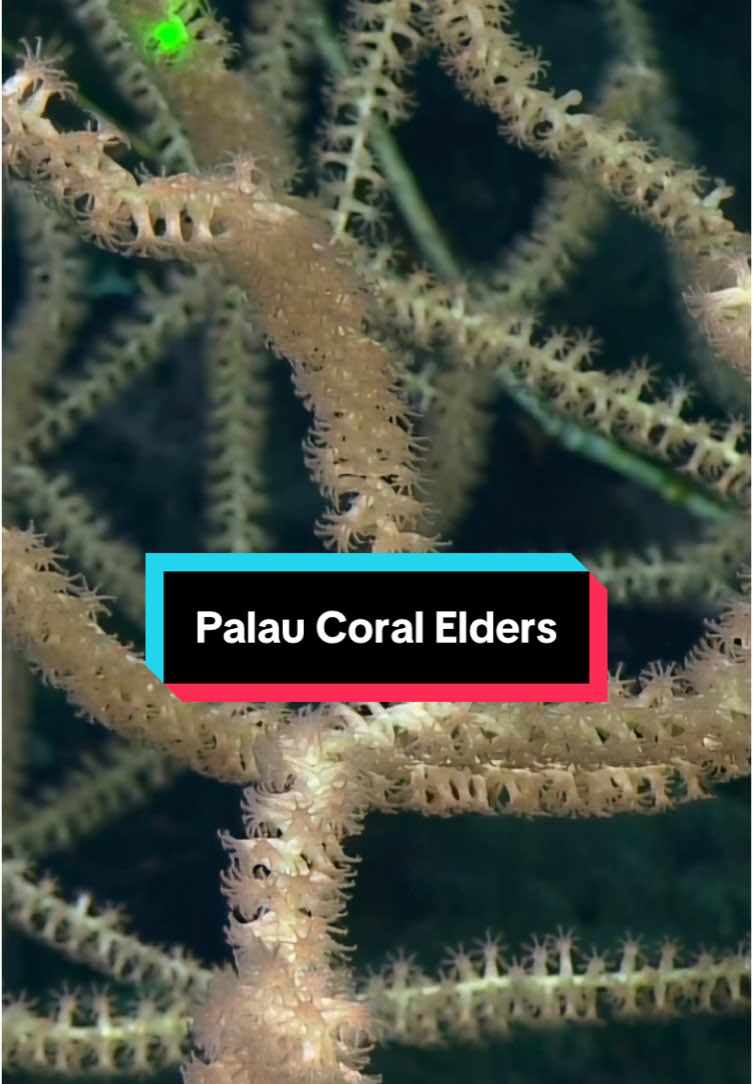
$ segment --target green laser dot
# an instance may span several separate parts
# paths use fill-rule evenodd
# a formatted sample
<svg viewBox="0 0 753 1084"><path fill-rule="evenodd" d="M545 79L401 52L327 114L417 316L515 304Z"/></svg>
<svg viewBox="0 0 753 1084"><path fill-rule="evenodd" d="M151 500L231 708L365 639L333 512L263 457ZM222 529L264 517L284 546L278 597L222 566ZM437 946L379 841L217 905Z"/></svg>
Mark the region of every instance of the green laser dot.
<svg viewBox="0 0 753 1084"><path fill-rule="evenodd" d="M173 15L157 24L151 32L151 39L156 46L157 52L166 55L173 55L184 49L190 40L188 31L185 24L179 16Z"/></svg>

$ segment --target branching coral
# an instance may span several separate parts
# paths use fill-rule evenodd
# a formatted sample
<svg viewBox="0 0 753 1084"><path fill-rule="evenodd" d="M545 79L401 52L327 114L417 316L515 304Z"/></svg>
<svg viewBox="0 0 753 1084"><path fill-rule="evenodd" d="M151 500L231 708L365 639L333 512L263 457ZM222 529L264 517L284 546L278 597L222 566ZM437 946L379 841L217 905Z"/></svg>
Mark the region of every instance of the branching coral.
<svg viewBox="0 0 753 1084"><path fill-rule="evenodd" d="M422 1046L490 1038L530 1026L736 1012L748 1002L748 946L680 947L671 930L655 931L646 903L631 921L646 926L649 945L572 905L558 917L617 947L587 951L563 928L510 955L493 935L451 952L437 977L400 953L372 978L356 979L342 926L357 867L350 846L371 811L437 816L514 814L513 861L497 881L495 852L485 856L485 888L463 895L462 867L482 828L432 853L430 867L449 887L466 934L485 898L509 926L525 879L528 820L657 813L655 834L749 771L749 607L735 580L746 559L749 466L739 378L748 351L750 288L745 239L722 209L732 190L682 163L690 156L647 20L632 0L602 0L617 56L584 107L582 92L546 90L547 64L512 33L509 4L364 0L353 7L341 37L315 0L250 3L240 56L228 28L201 0L66 0L67 31L98 54L111 83L82 98L46 42L27 43L4 85L4 135L13 228L32 269L12 320L7 361L4 591L9 689L4 721L5 899L9 921L27 937L109 978L108 992L12 1002L5 1011L5 1061L29 1072L146 1074L185 1061L190 1082L350 1084L366 1080L372 1047L390 1040ZM509 466L516 443L527 455L525 478L541 478L537 455L582 471L563 449L602 464L649 509L639 517L649 527L662 497L682 509L641 557L581 554L622 602L680 603L715 614L680 664L649 664L636 682L614 675L607 705L329 704L297 711L291 705L182 705L155 679L126 637L142 636L144 547L245 551L289 544L292 465L270 461L282 358L311 420L301 456L323 504L313 538L332 548L421 553L460 537L477 489L500 468L491 451L498 397ZM183 768L246 789L242 832L221 834L229 865L221 876L232 965L212 968L126 932L120 913L35 871L142 806ZM655 229L672 258L668 274L688 322L691 346L725 406L696 406L683 376L659 391L648 363L597 366L598 344L589 331L544 330L549 307L574 282L599 234L611 237L609 198ZM533 219L504 252L478 267L422 190L433 188L398 132L431 84L422 69L438 57L447 74L442 102L470 100L490 113L512 143L551 160ZM117 736L39 796L39 764L26 768L31 691L17 648L53 692ZM615 870L600 876L604 895L628 901L672 863L671 847L656 846L627 877L613 836ZM170 401L171 419L191 413L170 463L150 407L161 395L159 362L174 360L182 404ZM531 534L524 544L541 549L611 544L612 502L575 534ZM513 500L494 518L488 485L480 514L494 525L482 545L520 549ZM381 882L420 881L423 853L415 842L381 868ZM123 425L144 458L124 489L116 480ZM178 505L176 534L144 513L138 487L158 493L161 515ZM181 457L192 489L201 463L203 524L182 500ZM570 876L590 896L600 857L591 846ZM333 88L318 116L312 116L313 80L324 64ZM555 894L558 847L550 839L538 855ZM606 280L607 309L625 293L615 261ZM538 500L557 524L559 474ZM199 810L181 805L184 838L197 838ZM92 272L78 235L108 251ZM727 942L743 933L728 921L707 932ZM470 170L458 195L489 192ZM490 231L504 201L497 192L487 212ZM116 531L98 510L107 488ZM98 103L116 97L116 120ZM683 896L681 871L666 875Z"/></svg>

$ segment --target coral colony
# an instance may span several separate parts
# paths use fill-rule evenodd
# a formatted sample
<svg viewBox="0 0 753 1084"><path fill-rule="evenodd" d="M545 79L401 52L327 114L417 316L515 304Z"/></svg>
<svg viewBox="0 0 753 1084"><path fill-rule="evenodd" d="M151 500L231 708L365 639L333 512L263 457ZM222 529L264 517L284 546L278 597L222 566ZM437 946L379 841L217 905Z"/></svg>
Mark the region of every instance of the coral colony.
<svg viewBox="0 0 753 1084"><path fill-rule="evenodd" d="M749 768L748 623L745 579L749 463L743 422L751 302L747 240L725 212L731 188L697 170L646 15L636 0L605 0L592 11L613 41L597 92L551 92L546 61L516 35L512 4L472 0L357 0L336 30L317 0L252 0L237 40L204 0L63 0L68 27L108 76L109 94L130 108L111 117L96 91L77 92L57 20L47 41L35 39L45 19L30 18L4 86L3 125L12 229L27 267L7 338L4 588L9 693L4 732L5 906L14 929L103 976L106 988L19 992L4 1008L5 1064L31 1075L147 1074L182 1065L189 1084L353 1084L368 1080L373 1047L395 1042L429 1047L498 1037L538 1025L573 1030L606 1019L636 1018L647 1032L671 1016L737 1012L748 1004L750 964L747 943L713 947L624 938L590 951L563 929L510 952L490 933L473 950L457 949L436 977L399 952L371 978L357 975L345 938L346 906L356 879L355 842L370 811L446 817L472 813L525 819L663 813L731 789ZM311 544L340 552L447 552L483 479L500 395L538 432L682 509L695 533L678 548L590 562L617 601L687 601L711 614L683 661L610 677L609 703L339 703L308 705L181 703L157 680L119 629L143 629L143 550L110 527L63 451L85 445L108 410L134 411L132 391L181 340L192 344L180 363L204 365L204 549L237 553L274 550L275 503L262 455L271 419L266 374L288 370L310 425L299 455L322 501ZM224 834L227 964L213 969L126 932L120 914L42 873L53 851L74 847L169 783L180 767L244 789L242 833ZM394 133L421 103L412 81L431 66L520 153L549 162L532 222L492 266L470 267L453 251ZM603 362L589 332L552 330L540 316L548 299L564 292L605 224L610 203L659 238L717 420L706 420L686 381L660 382L644 361L620 370ZM29 802L25 789L31 671L86 719L112 730L114 745L87 759L52 794ZM87 323L97 288L88 269L94 245L123 270L111 327ZM447 616L448 636L556 636L555 628L516 622L491 602L480 627ZM199 634L250 642L266 628L263 613L235 630L217 611L203 613ZM333 605L320 630L327 636L367 637L365 627ZM311 122L312 78L326 69L325 118ZM115 470L106 421L87 456ZM399 629L369 626L369 636L421 635L418 615ZM156 454L143 482L170 485ZM465 854L446 855L447 875L459 884ZM512 549L503 529L489 549ZM524 430L507 427L508 451Z"/></svg>

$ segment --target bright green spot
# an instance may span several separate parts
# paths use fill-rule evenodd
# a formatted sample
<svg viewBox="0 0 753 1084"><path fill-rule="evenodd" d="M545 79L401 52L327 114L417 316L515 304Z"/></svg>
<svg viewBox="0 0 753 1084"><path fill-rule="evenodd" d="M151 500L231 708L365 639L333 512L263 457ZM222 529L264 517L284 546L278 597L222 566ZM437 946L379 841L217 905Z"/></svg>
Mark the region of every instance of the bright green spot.
<svg viewBox="0 0 753 1084"><path fill-rule="evenodd" d="M184 50L191 39L188 30L182 19L177 15L170 15L155 26L150 33L150 43L154 45L158 53L162 55L174 55Z"/></svg>

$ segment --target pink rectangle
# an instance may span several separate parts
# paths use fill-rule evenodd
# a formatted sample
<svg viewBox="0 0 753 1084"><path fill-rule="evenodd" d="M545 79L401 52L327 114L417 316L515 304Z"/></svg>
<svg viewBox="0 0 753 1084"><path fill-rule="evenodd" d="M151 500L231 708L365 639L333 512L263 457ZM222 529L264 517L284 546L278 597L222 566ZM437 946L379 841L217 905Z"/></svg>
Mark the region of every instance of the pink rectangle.
<svg viewBox="0 0 753 1084"><path fill-rule="evenodd" d="M463 684L409 683L298 683L284 684L242 683L216 684L182 683L167 684L169 689L181 700L192 702L309 702L369 701L394 702L418 701L427 702L604 702L607 698L607 682L580 684L543 684L539 685L474 683Z"/></svg>

